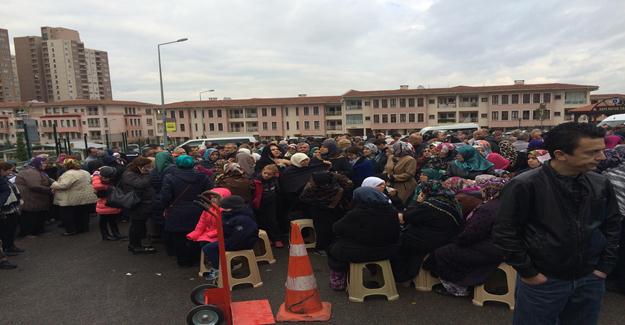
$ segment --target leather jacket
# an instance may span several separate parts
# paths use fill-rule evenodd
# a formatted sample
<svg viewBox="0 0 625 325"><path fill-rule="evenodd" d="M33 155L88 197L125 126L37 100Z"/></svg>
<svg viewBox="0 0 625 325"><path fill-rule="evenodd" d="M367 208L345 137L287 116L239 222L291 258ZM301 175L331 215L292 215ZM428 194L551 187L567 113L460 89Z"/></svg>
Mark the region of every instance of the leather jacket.
<svg viewBox="0 0 625 325"><path fill-rule="evenodd" d="M494 243L504 251L505 261L516 269L522 278L533 277L540 272L546 276L566 280L573 280L587 275L595 269L609 274L616 263L619 243L621 216L613 188L608 179L602 175L592 172L583 173L573 179L558 175L548 163L541 167L519 175L506 185L501 194L501 205L493 231ZM574 184L579 191L574 193L563 184Z"/></svg>

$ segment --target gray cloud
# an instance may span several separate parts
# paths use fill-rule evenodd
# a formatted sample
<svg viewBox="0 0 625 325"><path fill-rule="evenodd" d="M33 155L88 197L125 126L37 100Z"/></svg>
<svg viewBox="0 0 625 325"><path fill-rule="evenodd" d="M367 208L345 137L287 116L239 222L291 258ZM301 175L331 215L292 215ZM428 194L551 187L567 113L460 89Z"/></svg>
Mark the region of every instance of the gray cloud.
<svg viewBox="0 0 625 325"><path fill-rule="evenodd" d="M534 0L510 2L495 1L429 0L359 0L332 1L328 0L204 1L88 1L60 0L54 1L4 0L0 27L9 29L10 36L38 35L40 26L61 26L79 30L85 46L109 51L114 98L140 100L156 103L160 101L156 44L188 36L188 42L161 47L166 101L196 100L199 92L208 89L216 89L214 96L235 98L308 95L338 95L350 89L389 89L404 84L436 87L511 83L515 79L524 79L528 82L569 82L600 85L600 92L625 92L625 21L611 18L611 13L625 12L625 2L619 0L597 1L576 0L572 1Z"/></svg>

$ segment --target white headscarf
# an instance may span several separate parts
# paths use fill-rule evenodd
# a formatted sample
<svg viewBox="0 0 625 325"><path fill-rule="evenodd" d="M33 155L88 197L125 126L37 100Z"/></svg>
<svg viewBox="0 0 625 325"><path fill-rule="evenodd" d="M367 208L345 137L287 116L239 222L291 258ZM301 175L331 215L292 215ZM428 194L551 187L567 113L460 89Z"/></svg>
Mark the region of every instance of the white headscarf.
<svg viewBox="0 0 625 325"><path fill-rule="evenodd" d="M306 154L302 153L296 153L292 155L290 159L293 165L297 167L302 167L301 162L307 159L310 159Z"/></svg>
<svg viewBox="0 0 625 325"><path fill-rule="evenodd" d="M374 188L384 183L385 185L385 181L380 178L376 177L368 177L364 179L361 186L364 187L372 187Z"/></svg>

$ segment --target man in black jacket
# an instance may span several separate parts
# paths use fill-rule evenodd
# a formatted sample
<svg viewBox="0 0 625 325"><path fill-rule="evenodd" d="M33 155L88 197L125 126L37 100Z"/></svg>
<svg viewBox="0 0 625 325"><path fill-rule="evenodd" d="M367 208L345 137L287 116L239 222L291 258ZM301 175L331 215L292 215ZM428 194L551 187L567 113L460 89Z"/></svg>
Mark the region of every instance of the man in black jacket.
<svg viewBox="0 0 625 325"><path fill-rule="evenodd" d="M552 158L549 163L516 177L504 188L501 198L501 206L493 232L495 243L504 250L506 262L517 270L516 303L513 324L581 324L596 324L602 299L605 291L605 279L616 263L619 243L621 217L613 189L607 178L591 171L604 159L604 131L588 124L566 123L556 127L547 134L545 145Z"/></svg>

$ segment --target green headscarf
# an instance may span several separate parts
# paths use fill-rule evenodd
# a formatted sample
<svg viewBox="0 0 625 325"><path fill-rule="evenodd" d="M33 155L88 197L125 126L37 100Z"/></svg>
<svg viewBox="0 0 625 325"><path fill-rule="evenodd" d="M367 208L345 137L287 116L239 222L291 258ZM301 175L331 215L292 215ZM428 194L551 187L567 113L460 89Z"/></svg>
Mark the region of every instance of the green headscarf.
<svg viewBox="0 0 625 325"><path fill-rule="evenodd" d="M193 168L194 164L194 160L191 156L187 155L182 155L176 158L176 165L178 168L185 169L189 169Z"/></svg>
<svg viewBox="0 0 625 325"><path fill-rule="evenodd" d="M480 155L474 147L470 146L461 146L457 148L457 152L464 158L464 161L455 160L454 164L460 168L470 172L474 172L479 171L479 172L486 171L492 168L494 165L481 155Z"/></svg>
<svg viewBox="0 0 625 325"><path fill-rule="evenodd" d="M443 176L444 176L442 172L439 170L431 168L422 168L420 172L428 177L428 180L442 180Z"/></svg>
<svg viewBox="0 0 625 325"><path fill-rule="evenodd" d="M169 152L165 151L156 154L155 159L155 167L158 173L162 174L165 169L169 166L174 164L174 162L173 158Z"/></svg>

